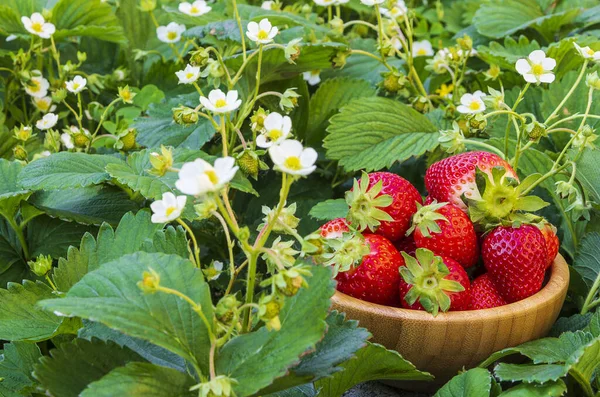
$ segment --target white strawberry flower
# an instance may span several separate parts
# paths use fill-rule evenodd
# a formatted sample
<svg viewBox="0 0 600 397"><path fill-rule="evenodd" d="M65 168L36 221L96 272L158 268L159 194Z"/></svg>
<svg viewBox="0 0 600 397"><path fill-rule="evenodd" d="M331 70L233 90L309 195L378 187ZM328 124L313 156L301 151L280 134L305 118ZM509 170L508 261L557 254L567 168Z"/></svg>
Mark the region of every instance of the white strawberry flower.
<svg viewBox="0 0 600 397"><path fill-rule="evenodd" d="M476 90L473 94L468 93L463 95L460 100L461 104L457 108L458 112L465 114L476 114L485 111L486 107L482 99L487 95L480 90Z"/></svg>
<svg viewBox="0 0 600 397"><path fill-rule="evenodd" d="M303 78L309 85L313 86L319 84L321 81L320 74L320 70L314 70L310 71L304 72L302 74Z"/></svg>
<svg viewBox="0 0 600 397"><path fill-rule="evenodd" d="M417 41L413 42L412 51L413 57L424 56L430 56L434 55L432 45L429 41L425 40L421 40L423 41Z"/></svg>
<svg viewBox="0 0 600 397"><path fill-rule="evenodd" d="M408 11L405 1L401 0L397 0L390 9L381 7L380 13L386 17L396 19L405 15Z"/></svg>
<svg viewBox="0 0 600 397"><path fill-rule="evenodd" d="M160 26L156 28L157 37L161 42L168 43L174 43L179 42L183 33L186 30L185 25L177 24L176 22L172 22L165 26Z"/></svg>
<svg viewBox="0 0 600 397"><path fill-rule="evenodd" d="M268 0L266 1L265 1L261 4L261 8L267 10L272 10L275 3L274 1Z"/></svg>
<svg viewBox="0 0 600 397"><path fill-rule="evenodd" d="M336 1L334 0L314 0L314 3L319 6L327 7L328 6L335 5Z"/></svg>
<svg viewBox="0 0 600 397"><path fill-rule="evenodd" d="M66 149L73 149L74 147L74 145L71 134L65 132L61 134L60 138L63 145Z"/></svg>
<svg viewBox="0 0 600 397"><path fill-rule="evenodd" d="M257 43L262 44L267 44L273 41L273 38L278 34L278 28L271 25L271 24L267 18L263 18L259 23L253 22L249 22L247 26L247 30L246 34L249 39Z"/></svg>
<svg viewBox="0 0 600 397"><path fill-rule="evenodd" d="M335 5L341 5L346 4L351 0L335 0Z"/></svg>
<svg viewBox="0 0 600 397"><path fill-rule="evenodd" d="M207 5L206 1L202 0L197 0L192 3L186 2L180 3L178 7L179 11L187 15L192 16L200 16L205 14L211 11L211 7Z"/></svg>
<svg viewBox="0 0 600 397"><path fill-rule="evenodd" d="M51 23L45 21L44 17L39 13L36 12L31 15L31 17L24 16L20 18L26 30L32 34L40 37L44 39L49 39L55 32L55 25Z"/></svg>
<svg viewBox="0 0 600 397"><path fill-rule="evenodd" d="M214 113L229 113L235 110L240 106L242 101L238 97L238 92L235 90L228 91L226 95L221 89L216 89L209 92L208 98L201 96L200 99L200 103L208 110Z"/></svg>
<svg viewBox="0 0 600 397"><path fill-rule="evenodd" d="M387 0L361 0L361 3L368 6L373 6L376 4L381 4L385 2Z"/></svg>
<svg viewBox="0 0 600 397"><path fill-rule="evenodd" d="M286 139L290 134L292 123L290 116L283 116L276 112L272 112L265 118L263 123L264 127L264 132L256 138L256 145L262 148L268 148Z"/></svg>
<svg viewBox="0 0 600 397"><path fill-rule="evenodd" d="M555 80L555 76L552 72L556 65L556 61L552 58L546 57L544 50L535 50L529 54L528 58L523 58L518 60L515 65L517 72L523 76L526 82L531 83L551 83Z"/></svg>
<svg viewBox="0 0 600 397"><path fill-rule="evenodd" d="M45 113L54 111L56 109L56 105L52 105L52 98L49 96L44 96L42 97L34 97L33 96L32 101L34 105L40 112Z"/></svg>
<svg viewBox="0 0 600 397"><path fill-rule="evenodd" d="M302 144L296 140L284 140L279 144L271 146L268 150L271 158L275 165L275 169L288 174L305 176L311 174L316 168L315 163L318 156L316 151L312 148L304 148Z"/></svg>
<svg viewBox="0 0 600 397"><path fill-rule="evenodd" d="M588 46L582 47L577 44L578 43L573 43L578 53L585 59L590 59L596 61L600 60L600 51L596 51L592 49Z"/></svg>
<svg viewBox="0 0 600 397"><path fill-rule="evenodd" d="M214 166L204 160L200 159L184 164L178 174L179 178L175 185L182 193L195 196L200 196L212 192L220 190L233 179L239 167L235 165L235 159L231 157L218 158L215 162Z"/></svg>
<svg viewBox="0 0 600 397"><path fill-rule="evenodd" d="M180 217L187 200L187 196L181 195L176 197L172 192L167 192L162 194L162 200L155 200L150 206L153 213L151 219L151 223L167 223L175 220Z"/></svg>
<svg viewBox="0 0 600 397"><path fill-rule="evenodd" d="M52 113L47 113L41 119L36 122L36 127L41 130L47 130L54 127L56 124L58 120L58 116L56 114Z"/></svg>
<svg viewBox="0 0 600 397"><path fill-rule="evenodd" d="M33 70L32 73L33 76L28 83L23 86L27 94L35 98L45 97L47 94L50 86L49 81L42 76L40 70Z"/></svg>
<svg viewBox="0 0 600 397"><path fill-rule="evenodd" d="M79 93L84 90L87 84L87 80L81 76L77 75L74 79L65 83L66 87L66 89L70 92L75 94Z"/></svg>
<svg viewBox="0 0 600 397"><path fill-rule="evenodd" d="M175 73L179 80L179 84L191 84L198 80L200 73L200 67L195 67L188 64L184 70L177 71Z"/></svg>

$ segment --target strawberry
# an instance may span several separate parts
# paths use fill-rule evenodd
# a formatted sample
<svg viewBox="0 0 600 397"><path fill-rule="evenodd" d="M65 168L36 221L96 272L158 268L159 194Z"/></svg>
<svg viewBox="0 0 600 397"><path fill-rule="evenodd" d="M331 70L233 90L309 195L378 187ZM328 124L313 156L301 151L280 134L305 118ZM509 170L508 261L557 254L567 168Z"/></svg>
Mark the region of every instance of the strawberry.
<svg viewBox="0 0 600 397"><path fill-rule="evenodd" d="M484 265L489 274L491 280L503 298L510 303L524 299L534 294L540 290L543 282L546 265L548 260L545 241L541 231L534 225L524 224L517 227L505 226L499 226L492 230L484 239L482 246L482 254Z"/></svg>
<svg viewBox="0 0 600 397"><path fill-rule="evenodd" d="M417 205L418 209L413 218L413 223L409 232L414 231L414 240L417 248L426 248L441 256L451 258L458 262L465 268L475 265L478 259L478 238L473 224L467 215L458 206L448 203L437 203L434 199L433 203L425 206Z"/></svg>
<svg viewBox="0 0 600 397"><path fill-rule="evenodd" d="M560 244L559 240L556 234L556 228L552 225L546 222L541 229L541 231L546 243L547 253L547 260L545 269L548 269L552 264L558 253Z"/></svg>
<svg viewBox="0 0 600 397"><path fill-rule="evenodd" d="M464 194L465 198L477 200L482 199L476 183L476 167L482 171L490 174L493 167L502 167L507 171L507 175L517 180L517 174L507 162L495 154L481 151L474 152L467 152L446 158L431 165L426 172L425 179L425 185L431 197L439 202L449 202L456 205L464 211L467 212L467 207L461 198Z"/></svg>
<svg viewBox="0 0 600 397"><path fill-rule="evenodd" d="M422 199L418 191L410 182L395 174L387 172L377 172L368 174L364 173L359 182L355 179L353 190L346 192L346 201L350 207L347 220L361 231L367 229L392 241L396 241L403 237L409 228L412 216L417 210L416 203L422 204Z"/></svg>
<svg viewBox="0 0 600 397"><path fill-rule="evenodd" d="M341 292L356 298L374 303L391 306L400 306L399 291L400 275L398 271L399 266L404 266L404 260L389 240L384 237L373 234L366 234L364 238L364 243L368 248L368 252L362 259L359 265L344 272L339 272L336 277L337 282L337 289Z"/></svg>
<svg viewBox="0 0 600 397"><path fill-rule="evenodd" d="M338 238L342 237L343 233L351 232L346 221L344 218L338 218L330 221L324 224L319 228L320 236L326 239Z"/></svg>
<svg viewBox="0 0 600 397"><path fill-rule="evenodd" d="M422 248L418 248L414 257L402 252L406 265L400 268L401 279L399 287L402 307L427 311L436 316L440 310L444 312L449 311L467 310L470 302L470 284L468 276L463 267L457 262L452 259L435 256L432 251Z"/></svg>
<svg viewBox="0 0 600 397"><path fill-rule="evenodd" d="M488 274L485 273L474 280L471 285L471 300L469 308L473 310L492 308L504 305L507 303L505 301L500 295L498 291L490 279Z"/></svg>
<svg viewBox="0 0 600 397"><path fill-rule="evenodd" d="M400 253L401 252L405 252L410 255L414 256L417 247L414 238L412 234L394 243L394 245Z"/></svg>

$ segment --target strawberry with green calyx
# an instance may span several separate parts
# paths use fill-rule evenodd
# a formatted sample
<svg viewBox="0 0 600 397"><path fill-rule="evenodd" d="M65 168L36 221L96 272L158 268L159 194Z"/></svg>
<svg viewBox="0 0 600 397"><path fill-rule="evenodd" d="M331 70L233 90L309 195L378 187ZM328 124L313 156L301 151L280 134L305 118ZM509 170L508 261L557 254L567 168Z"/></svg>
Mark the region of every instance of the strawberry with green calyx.
<svg viewBox="0 0 600 397"><path fill-rule="evenodd" d="M436 199L439 202L449 202L456 205L466 212L468 207L461 197L469 199L480 199L480 194L476 185L475 170L478 168L487 174L491 173L491 169L498 166L506 169L508 175L517 180L517 174L507 162L497 155L492 153L481 151L463 153L446 158L431 165L428 169L425 176L425 185L432 199Z"/></svg>
<svg viewBox="0 0 600 397"><path fill-rule="evenodd" d="M484 264L491 280L501 296L510 303L524 299L538 292L542 287L548 256L545 239L538 227L530 224L516 224L512 226L498 226L485 236L482 246L482 256Z"/></svg>
<svg viewBox="0 0 600 397"><path fill-rule="evenodd" d="M559 251L560 243L556 233L556 227L549 223L545 222L539 227L541 231L546 243L547 254L546 269L547 269L551 266Z"/></svg>
<svg viewBox="0 0 600 397"><path fill-rule="evenodd" d="M320 255L318 260L325 265L333 267L334 276L341 272L346 272L360 265L364 256L370 253L369 247L362 234L355 232L353 233L343 233L342 237L325 240L326 251Z"/></svg>
<svg viewBox="0 0 600 397"><path fill-rule="evenodd" d="M353 189L346 193L346 201L350 207L347 220L360 231L368 230L385 237L392 241L396 241L403 237L410 226L410 221L416 210L416 203L422 203L422 199L418 191L410 182L395 174L387 172L376 172L368 174L364 173L359 181L355 180Z"/></svg>
<svg viewBox="0 0 600 397"><path fill-rule="evenodd" d="M487 273L478 277L472 282L470 294L471 298L469 309L472 310L476 310L492 308L506 305L506 301L502 297L489 277Z"/></svg>
<svg viewBox="0 0 600 397"><path fill-rule="evenodd" d="M364 238L364 246L368 249L358 266L351 267L345 271L341 271L336 275L337 285L337 290L352 297L374 303L390 306L400 306L399 286L401 277L398 270L399 266L404 266L404 260L389 240L384 237L373 234L366 234Z"/></svg>
<svg viewBox="0 0 600 397"><path fill-rule="evenodd" d="M405 266L400 267L399 271L402 277L400 284L400 293L403 307L420 310L421 308L436 316L440 311L445 312L449 310L467 310L470 300L469 293L470 285L469 278L462 266L452 259L435 256L432 251L422 248L417 248L415 258L403 252Z"/></svg>
<svg viewBox="0 0 600 397"><path fill-rule="evenodd" d="M529 187L541 178L541 174L532 174L520 183L511 174L501 167L493 167L489 173L477 169L476 174L477 187L481 195L479 199L471 199L464 197L469 207L469 214L473 223L480 225L483 230L488 230L492 227L507 222L533 223L542 219L530 213L541 209L550 204L538 197L525 195Z"/></svg>
<svg viewBox="0 0 600 397"><path fill-rule="evenodd" d="M344 218L338 218L330 221L324 224L319 228L319 232L321 236L326 239L338 238L342 237L343 233L351 232L349 226L347 222Z"/></svg>
<svg viewBox="0 0 600 397"><path fill-rule="evenodd" d="M438 203L434 200L431 204L424 206L417 204L418 209L413 218L413 224L408 233L413 232L415 244L419 248L426 248L438 255L456 260L465 268L475 265L478 259L478 238L473 224L467 215L458 206L448 203Z"/></svg>

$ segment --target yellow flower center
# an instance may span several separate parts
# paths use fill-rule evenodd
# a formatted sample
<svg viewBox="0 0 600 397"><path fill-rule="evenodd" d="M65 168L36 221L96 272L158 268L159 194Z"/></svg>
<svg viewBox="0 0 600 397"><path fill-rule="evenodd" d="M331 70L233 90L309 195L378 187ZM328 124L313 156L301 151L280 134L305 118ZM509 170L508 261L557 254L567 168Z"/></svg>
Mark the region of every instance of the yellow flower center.
<svg viewBox="0 0 600 397"><path fill-rule="evenodd" d="M442 84L436 91L439 95L441 97L446 97L453 92L453 86L451 83L450 85Z"/></svg>
<svg viewBox="0 0 600 397"><path fill-rule="evenodd" d="M170 40L175 40L177 37L177 33L172 31L171 31L167 33L167 38Z"/></svg>
<svg viewBox="0 0 600 397"><path fill-rule="evenodd" d="M295 156L289 156L284 162L284 166L289 169L292 170L297 171L301 169L302 167L301 162L299 157Z"/></svg>
<svg viewBox="0 0 600 397"><path fill-rule="evenodd" d="M542 65L540 64L534 64L531 70L533 74L538 76L544 74L544 69Z"/></svg>
<svg viewBox="0 0 600 397"><path fill-rule="evenodd" d="M74 90L77 90L80 86L79 84L74 82L72 86L73 91Z"/></svg>
<svg viewBox="0 0 600 397"><path fill-rule="evenodd" d="M219 179L215 171L213 170L206 170L205 173L211 182L211 183L216 184L219 182Z"/></svg>
<svg viewBox="0 0 600 397"><path fill-rule="evenodd" d="M427 54L427 51L423 48L421 48L417 50L417 55L423 56Z"/></svg>
<svg viewBox="0 0 600 397"><path fill-rule="evenodd" d="M257 38L261 40L269 39L268 38L268 32L264 31L265 30L260 30L257 35Z"/></svg>
<svg viewBox="0 0 600 397"><path fill-rule="evenodd" d="M192 79L194 77L194 73L189 72L186 74L186 78L188 79Z"/></svg>
<svg viewBox="0 0 600 397"><path fill-rule="evenodd" d="M593 56L595 52L594 50L588 47L586 51L587 54L591 56Z"/></svg>
<svg viewBox="0 0 600 397"><path fill-rule="evenodd" d="M37 108L42 111L45 112L49 109L51 103L42 99L36 99L35 102Z"/></svg>
<svg viewBox="0 0 600 397"><path fill-rule="evenodd" d="M277 129L273 129L268 132L268 136L271 140L276 141L280 138L282 137L283 133L281 130Z"/></svg>
<svg viewBox="0 0 600 397"><path fill-rule="evenodd" d="M218 99L215 103L215 107L217 108L221 108L227 106L227 103L225 99Z"/></svg>
<svg viewBox="0 0 600 397"><path fill-rule="evenodd" d="M477 101L472 101L469 106L469 109L475 111L480 110L481 106L479 102Z"/></svg>
<svg viewBox="0 0 600 397"><path fill-rule="evenodd" d="M29 87L30 91L35 92L33 93L40 91L41 87L41 85L39 81L35 80L31 80L30 82L30 86Z"/></svg>
<svg viewBox="0 0 600 397"><path fill-rule="evenodd" d="M43 23L37 22L33 22L31 26L32 30L39 33L43 31Z"/></svg>
<svg viewBox="0 0 600 397"><path fill-rule="evenodd" d="M199 9L195 6L192 6L191 10L190 8L190 12L191 14L195 14L199 13Z"/></svg>
<svg viewBox="0 0 600 397"><path fill-rule="evenodd" d="M168 207L166 210L166 216L170 216L173 212L177 210L177 208L175 207Z"/></svg>

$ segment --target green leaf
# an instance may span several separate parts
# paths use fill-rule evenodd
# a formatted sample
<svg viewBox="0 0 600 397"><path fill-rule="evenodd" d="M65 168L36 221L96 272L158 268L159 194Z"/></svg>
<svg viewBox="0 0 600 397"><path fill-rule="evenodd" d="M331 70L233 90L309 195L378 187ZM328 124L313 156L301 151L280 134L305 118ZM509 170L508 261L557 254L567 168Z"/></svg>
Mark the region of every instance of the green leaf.
<svg viewBox="0 0 600 397"><path fill-rule="evenodd" d="M543 384L533 384L523 383L507 390L500 394L499 397L561 397L567 390L565 383L561 380L552 382L547 382Z"/></svg>
<svg viewBox="0 0 600 397"><path fill-rule="evenodd" d="M585 329L586 332L590 332L594 337L600 337L600 311L596 311L591 317L589 321L589 323Z"/></svg>
<svg viewBox="0 0 600 397"><path fill-rule="evenodd" d="M376 92L374 88L365 80L344 78L329 79L322 83L310 100L309 107L309 116L308 125L306 131L298 131L299 138L304 138L306 144L312 147L319 146L324 138L329 118L345 105L354 99L374 96Z"/></svg>
<svg viewBox="0 0 600 397"><path fill-rule="evenodd" d="M42 190L59 189L83 187L101 183L110 179L109 174L105 171L105 167L109 164L119 164L123 161L113 156L105 155L93 155L81 153L64 152L60 152L30 163L22 170L19 176L19 183L22 188L33 190Z"/></svg>
<svg viewBox="0 0 600 397"><path fill-rule="evenodd" d="M528 383L536 382L541 383L557 380L567 375L568 370L563 364L547 364L535 365L531 364L521 365L501 363L495 368L494 373L497 378L502 381L524 381Z"/></svg>
<svg viewBox="0 0 600 397"><path fill-rule="evenodd" d="M184 36L191 38L197 38L201 42L211 42L215 39L220 40L230 40L241 44L240 30L235 19L227 19L227 20L211 22L193 27L185 31ZM275 26L277 22L271 21ZM202 40L208 37L210 40Z"/></svg>
<svg viewBox="0 0 600 397"><path fill-rule="evenodd" d="M435 393L434 397L461 397L480 396L482 397L489 396L491 390L492 382L490 372L481 368L474 368L454 377L439 390Z"/></svg>
<svg viewBox="0 0 600 397"><path fill-rule="evenodd" d="M154 253L138 252L105 264L98 269L85 275L81 280L70 289L65 298L44 301L39 304L45 309L66 316L77 316L96 321L129 335L147 340L185 358L201 369L204 374L208 373L208 360L210 345L207 328L198 315L186 301L174 295L164 293L146 294L140 290L137 284L142 278L142 274L150 268L159 273L161 286L179 291L201 306L205 317L209 319L213 319L213 309L208 285L204 280L201 272L190 261L177 256Z"/></svg>
<svg viewBox="0 0 600 397"><path fill-rule="evenodd" d="M192 377L186 374L173 369L161 367L152 364L144 363L130 363L123 367L116 368L100 379L90 384L80 395L82 397L111 397L115 396L146 397L189 397L196 396L198 392L192 392L188 390L196 383Z"/></svg>
<svg viewBox="0 0 600 397"><path fill-rule="evenodd" d="M372 336L366 329L357 327L358 321L345 321L345 314L332 311L326 319L328 328L324 338L316 346L315 351L303 357L298 365L289 370L289 374L276 380L273 384L258 394L264 395L277 390L281 390L315 381L333 374L341 370L340 364L354 357L355 352L365 346L367 339Z"/></svg>
<svg viewBox="0 0 600 397"><path fill-rule="evenodd" d="M160 103L165 97L165 93L156 86L152 84L148 84L143 87L140 91L133 99L133 104L137 107L141 108L144 112L147 110L150 104Z"/></svg>
<svg viewBox="0 0 600 397"><path fill-rule="evenodd" d="M509 36L504 38L504 44L500 44L499 42L491 42L486 46L482 45L477 47L478 56L488 63L491 64L495 64L505 69L514 70L515 64L518 59L528 56L532 51L540 49L540 45L534 40L530 41L525 35L520 35L518 41Z"/></svg>
<svg viewBox="0 0 600 397"><path fill-rule="evenodd" d="M140 250L145 243L153 238L164 225L151 223L151 215L149 211L140 211L136 214L128 213L121 219L116 230L106 223L101 225L96 240L91 234L87 233L83 236L79 248L73 247L69 248L66 259L60 258L58 266L54 271L54 282L60 291L66 292L86 274L98 268L103 264Z"/></svg>
<svg viewBox="0 0 600 397"><path fill-rule="evenodd" d="M482 4L476 13L473 22L479 33L487 37L498 38L508 36L518 31L526 28L535 23L536 19L545 16L535 0L502 0L494 2Z"/></svg>
<svg viewBox="0 0 600 397"><path fill-rule="evenodd" d="M127 348L123 348L111 342L107 343L99 340L88 341L83 339L76 339L71 342L61 344L55 349L50 352L50 356L45 356L40 359L39 363L35 365L33 375L51 395L63 397L78 397L88 384L101 378L115 368L120 367L132 361L144 361L141 357Z"/></svg>
<svg viewBox="0 0 600 397"><path fill-rule="evenodd" d="M591 313L586 313L584 316L578 313L567 317L562 317L557 320L553 326L550 332L549 336L557 337L566 332L574 332L586 328L590 322ZM594 335L599 337L600 335Z"/></svg>
<svg viewBox="0 0 600 397"><path fill-rule="evenodd" d="M430 374L417 370L413 364L406 360L396 351L388 350L384 347L377 344L367 343L367 346L358 351L355 359L349 360L342 364L344 370L336 373L331 377L320 380L315 384L317 388L321 388L322 395L330 397L338 397L357 384L372 380L429 380L434 379Z"/></svg>
<svg viewBox="0 0 600 397"><path fill-rule="evenodd" d="M349 210L348 205L344 199L332 199L321 202L316 205L310 210L309 215L314 218L321 220L332 220L338 218L345 218Z"/></svg>
<svg viewBox="0 0 600 397"><path fill-rule="evenodd" d="M91 186L87 187L60 190L38 191L32 195L29 202L36 207L42 210L51 216L82 223L100 225L103 221L116 225L125 213L139 209L138 205L130 199L126 192L113 186Z"/></svg>
<svg viewBox="0 0 600 397"><path fill-rule="evenodd" d="M3 303L0 306L0 339L15 341L21 340L28 341L40 341L48 339L57 334L63 320L52 313L47 312L36 306L37 302L46 299L50 299L55 297L51 288L39 281L35 282L27 280L24 280L23 284L9 283L6 289L0 289L0 301Z"/></svg>
<svg viewBox="0 0 600 397"><path fill-rule="evenodd" d="M33 370L33 365L38 361L41 356L41 352L35 343L23 342L4 343L0 356L0 380L0 396L7 397L20 396L25 395L24 389L32 387L35 382L31 374Z"/></svg>
<svg viewBox="0 0 600 397"><path fill-rule="evenodd" d="M198 95L194 94L193 96L188 95L171 98L167 102L149 105L146 117L137 117L132 125L132 127L137 129L138 134L136 138L138 143L149 148L156 148L161 145L194 149L199 149L215 135L215 130L210 122L204 118L200 118L196 124L185 126L176 124L173 120L172 108L182 105L196 107L198 103Z"/></svg>
<svg viewBox="0 0 600 397"><path fill-rule="evenodd" d="M125 43L126 41L123 30L110 5L99 0L59 0L52 10L52 21L56 27L56 31L53 37L56 40L72 36L88 36L111 42Z"/></svg>
<svg viewBox="0 0 600 397"><path fill-rule="evenodd" d="M26 259L23 254L21 245L17 236L13 229L5 219L0 217L0 286L5 286L7 281L15 281L20 282L22 278L4 280L4 273L11 270L11 268L17 269L22 267L27 268Z"/></svg>
<svg viewBox="0 0 600 397"><path fill-rule="evenodd" d="M17 181L18 176L23 167L21 163L17 162L11 162L4 159L0 159L0 214L6 217L12 217L15 215L21 200L26 198L28 192L19 187Z"/></svg>
<svg viewBox="0 0 600 397"><path fill-rule="evenodd" d="M326 329L325 319L330 305L330 298L334 292L334 286L331 277L331 271L328 267L310 267L313 276L307 279L309 287L303 288L293 297L287 300L285 305L280 314L281 326L280 331L268 331L265 326L254 332L240 335L232 339L222 347L217 358L216 367L217 373L227 374L238 381L234 388L235 393L240 397L250 396L272 383L274 379L283 376L291 365L295 363L301 354L314 349L315 345L322 337ZM312 320L306 322L307 317Z"/></svg>
<svg viewBox="0 0 600 397"><path fill-rule="evenodd" d="M27 239L30 253L30 257L34 258L41 254L49 255L56 259L66 256L69 246L78 245L82 236L85 232L96 229L78 223L70 222L66 222L46 216L38 216L29 222L27 228Z"/></svg>
<svg viewBox="0 0 600 397"><path fill-rule="evenodd" d="M437 130L426 117L407 106L393 100L379 97L357 99L344 107L341 112L331 118L327 136L323 145L327 150L327 158L334 160L339 160L339 164L348 171L354 171L362 169L369 171L377 170L389 167L397 161L403 161L413 156L419 156L438 147L437 136Z"/></svg>
<svg viewBox="0 0 600 397"><path fill-rule="evenodd" d="M600 202L600 176L598 172L598 164L600 164L600 151L596 150L584 150L576 165L576 175L577 179L583 186L586 193L590 195L589 199L593 200L595 202Z"/></svg>
<svg viewBox="0 0 600 397"><path fill-rule="evenodd" d="M152 363L164 367L168 367L182 372L186 372L186 367L184 359L177 355L165 349L140 338L135 338L122 333L108 327L100 323L83 320L84 327L79 330L78 337L83 339L92 340L92 338L97 338L106 342L111 341L116 343L120 346L124 346L139 354L142 357Z"/></svg>
<svg viewBox="0 0 600 397"><path fill-rule="evenodd" d="M600 277L600 233L596 232L591 232L583 237L573 264L573 268L580 274L588 287L590 289Z"/></svg>

